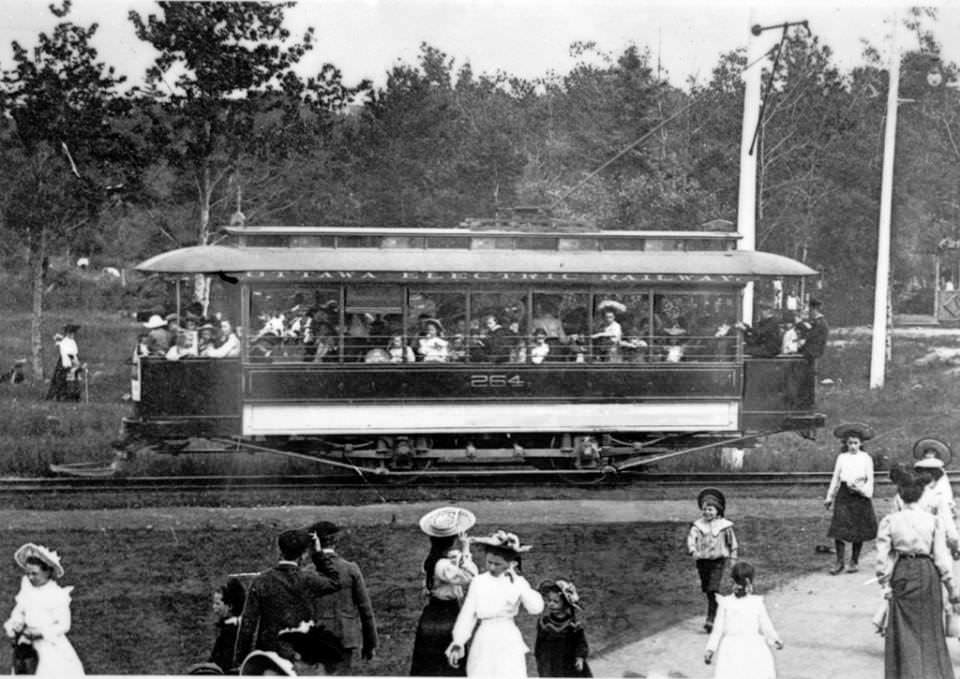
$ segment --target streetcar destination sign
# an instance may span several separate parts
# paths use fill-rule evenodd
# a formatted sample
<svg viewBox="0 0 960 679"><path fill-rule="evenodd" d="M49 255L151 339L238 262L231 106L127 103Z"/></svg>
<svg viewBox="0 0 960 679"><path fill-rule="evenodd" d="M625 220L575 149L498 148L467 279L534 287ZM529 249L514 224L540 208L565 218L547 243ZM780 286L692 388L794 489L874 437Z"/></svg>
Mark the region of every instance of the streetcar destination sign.
<svg viewBox="0 0 960 679"><path fill-rule="evenodd" d="M276 281L305 280L346 281L434 281L541 282L591 282L624 283L687 282L696 283L745 283L757 277L751 276L728 274L611 273L526 272L426 272L316 271L253 271L240 274L241 278L248 280Z"/></svg>

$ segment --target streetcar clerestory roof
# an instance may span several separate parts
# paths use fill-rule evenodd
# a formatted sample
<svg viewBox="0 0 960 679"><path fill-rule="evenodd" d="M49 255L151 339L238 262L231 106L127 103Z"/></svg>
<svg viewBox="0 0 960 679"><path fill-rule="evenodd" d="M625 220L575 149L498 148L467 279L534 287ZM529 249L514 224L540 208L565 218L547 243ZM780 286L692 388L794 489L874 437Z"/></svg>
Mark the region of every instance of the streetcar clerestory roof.
<svg viewBox="0 0 960 679"><path fill-rule="evenodd" d="M135 267L141 272L170 274L317 271L426 272L527 272L695 275L719 275L763 277L809 276L818 273L801 262L773 253L742 250L706 251L575 251L459 250L341 248L237 247L221 245L208 245L182 248L156 255Z"/></svg>

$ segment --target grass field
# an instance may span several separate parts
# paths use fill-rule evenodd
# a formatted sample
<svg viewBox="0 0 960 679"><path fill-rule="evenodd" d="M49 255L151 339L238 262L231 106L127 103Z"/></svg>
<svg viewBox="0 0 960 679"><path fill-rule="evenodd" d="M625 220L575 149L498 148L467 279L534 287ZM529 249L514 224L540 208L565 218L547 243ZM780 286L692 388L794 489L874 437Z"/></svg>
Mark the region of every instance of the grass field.
<svg viewBox="0 0 960 679"><path fill-rule="evenodd" d="M10 555L23 541L36 541L59 549L67 572L61 584L74 585L72 640L90 674L166 674L182 672L192 663L205 660L215 639L209 597L227 573L256 571L270 566L274 558L274 538L280 526L225 526L220 530L182 530L56 531L26 534L13 528L0 532L0 555ZM518 524L510 527L536 546L524 559L524 572L534 585L544 578L571 577L585 600L585 622L593 653L599 653L702 613L704 604L694 566L683 550L688 523L654 523L551 526ZM350 528L341 541L340 553L361 564L376 611L382 644L376 659L357 668L361 674L402 675L407 673L416 625L422 606L420 568L428 541L415 528L384 525ZM771 588L810 571L824 568L830 556L814 555L812 545L826 530L826 519L785 519L775 521L746 518L736 520L743 556L757 566L761 590ZM5 556L7 567L0 581L0 615L6 616L19 582L19 572ZM531 615L517 619L528 643L532 646L535 620ZM8 667L9 651L4 644L0 668ZM474 535L493 528L477 525Z"/></svg>
<svg viewBox="0 0 960 679"><path fill-rule="evenodd" d="M960 442L960 423L954 404L960 402L959 380L942 366L915 368L911 362L934 345L957 345L953 337L896 338L884 390L868 389L870 335L849 333L830 345L818 368L820 377L832 382L818 386L818 408L828 416L828 429L813 443L793 434L768 437L746 455L745 469L773 471L829 471L832 467L837 448L828 430L842 421L857 420L871 423L880 435L867 449L889 462L909 455L909 447L918 436L938 435L950 442ZM121 418L130 412L130 404L122 400L129 388L129 355L140 327L128 315L86 312L81 316L56 313L48 316L43 337L52 338L47 346L46 364L52 365L54 358L53 334L67 321L79 321L83 324L78 340L82 356L88 362L90 373L90 403L80 404L43 402L47 384L37 381L22 385L0 385L0 475L44 475L50 462L111 461L113 453L109 443L118 437ZM315 468L309 465L261 456L246 456L214 464L189 456L155 461L149 472L178 471L184 473L254 473L259 471L311 473ZM0 336L0 367L28 354L29 314L10 314ZM718 455L705 452L661 463L662 470L714 470L719 464Z"/></svg>

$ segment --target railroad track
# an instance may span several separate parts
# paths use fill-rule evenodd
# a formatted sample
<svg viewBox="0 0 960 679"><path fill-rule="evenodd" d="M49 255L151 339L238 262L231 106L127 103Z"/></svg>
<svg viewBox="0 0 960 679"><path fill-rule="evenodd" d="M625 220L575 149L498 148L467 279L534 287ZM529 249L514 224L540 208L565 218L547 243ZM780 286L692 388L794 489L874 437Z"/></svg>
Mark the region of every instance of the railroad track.
<svg viewBox="0 0 960 679"><path fill-rule="evenodd" d="M0 479L0 495L72 494L77 493L155 493L252 492L256 491L361 489L366 487L383 490L398 487L439 489L465 487L517 487L535 484L539 487L567 486L696 487L709 485L728 486L827 486L832 474L828 472L689 472L681 473L645 472L628 472L609 474L588 470L557 472L545 472L533 470L512 470L493 473L489 471L459 471L423 473L417 472L284 476L212 476L12 478ZM889 484L888 479L878 476L876 483L882 485Z"/></svg>

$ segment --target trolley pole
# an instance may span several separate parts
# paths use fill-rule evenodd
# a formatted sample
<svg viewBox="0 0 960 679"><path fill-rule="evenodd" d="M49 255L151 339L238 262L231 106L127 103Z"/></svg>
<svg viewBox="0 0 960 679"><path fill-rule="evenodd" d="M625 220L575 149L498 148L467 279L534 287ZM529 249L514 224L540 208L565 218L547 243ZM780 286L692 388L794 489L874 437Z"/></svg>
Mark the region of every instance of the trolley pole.
<svg viewBox="0 0 960 679"><path fill-rule="evenodd" d="M897 123L900 58L897 41L897 15L895 11L892 16L889 83L885 127L881 196L879 223L871 358L870 389L884 387L888 327L891 221L896 127Z"/></svg>
<svg viewBox="0 0 960 679"><path fill-rule="evenodd" d="M749 12L749 25L751 29L748 36L747 55L747 66L742 75L745 85L742 124L737 219L737 229L741 237L738 248L742 250L756 250L756 199L757 158L759 151L759 145L751 149L759 122L761 97L762 63L758 37L759 33L754 32L756 10L752 7ZM751 281L745 285L742 301L742 317L746 323L753 323L753 309L754 287Z"/></svg>

